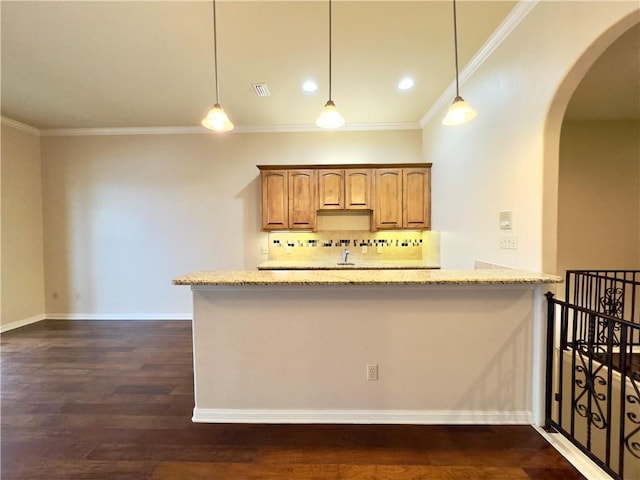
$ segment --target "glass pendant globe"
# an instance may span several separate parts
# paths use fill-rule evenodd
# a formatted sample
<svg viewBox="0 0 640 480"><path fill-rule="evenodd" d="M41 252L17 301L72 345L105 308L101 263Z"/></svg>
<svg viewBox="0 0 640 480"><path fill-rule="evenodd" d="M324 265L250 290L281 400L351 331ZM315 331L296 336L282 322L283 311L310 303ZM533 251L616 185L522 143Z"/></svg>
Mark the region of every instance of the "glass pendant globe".
<svg viewBox="0 0 640 480"><path fill-rule="evenodd" d="M477 117L477 113L461 96L457 96L454 100L442 122L446 126L454 126L466 123Z"/></svg>
<svg viewBox="0 0 640 480"><path fill-rule="evenodd" d="M202 120L201 124L206 128L212 130L220 132L225 132L233 130L234 125L229 119L225 111L220 105L216 103L208 113L206 117Z"/></svg>
<svg viewBox="0 0 640 480"><path fill-rule="evenodd" d="M345 120L344 119L337 109L333 101L329 100L325 105L316 121L316 125L321 128L326 129L335 129L339 128L345 124Z"/></svg>

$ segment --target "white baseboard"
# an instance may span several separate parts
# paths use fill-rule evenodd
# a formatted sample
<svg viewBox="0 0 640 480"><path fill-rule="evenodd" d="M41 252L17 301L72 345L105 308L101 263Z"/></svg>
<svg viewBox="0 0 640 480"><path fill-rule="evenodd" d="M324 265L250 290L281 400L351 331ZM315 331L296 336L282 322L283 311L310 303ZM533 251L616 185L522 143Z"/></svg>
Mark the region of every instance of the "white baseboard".
<svg viewBox="0 0 640 480"><path fill-rule="evenodd" d="M5 324L0 325L0 333L2 333L31 324L41 321L48 317L44 314L39 315Z"/></svg>
<svg viewBox="0 0 640 480"><path fill-rule="evenodd" d="M53 320L192 320L192 313L178 314L143 314L139 313L125 314L88 314L69 313L65 314L47 314L45 318Z"/></svg>
<svg viewBox="0 0 640 480"><path fill-rule="evenodd" d="M274 409L270 410L248 409L204 409L195 407L193 413L192 421L198 423L262 423L285 424L447 424L451 425L460 424L470 424L497 425L518 424L531 425L533 416L532 411L405 411L375 410L286 410Z"/></svg>
<svg viewBox="0 0 640 480"><path fill-rule="evenodd" d="M603 480L612 478L581 451L560 433L548 433L542 427L534 426L535 429L563 456L585 477L589 480Z"/></svg>

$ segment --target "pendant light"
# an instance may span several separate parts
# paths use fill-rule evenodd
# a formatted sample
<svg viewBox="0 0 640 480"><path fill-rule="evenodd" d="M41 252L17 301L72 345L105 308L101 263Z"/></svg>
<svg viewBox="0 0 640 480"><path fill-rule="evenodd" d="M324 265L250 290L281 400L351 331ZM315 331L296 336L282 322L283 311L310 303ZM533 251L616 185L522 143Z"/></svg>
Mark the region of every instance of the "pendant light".
<svg viewBox="0 0 640 480"><path fill-rule="evenodd" d="M458 58L457 29L456 6L456 0L453 0L453 12L454 34L455 66L456 96L454 100L442 122L446 126L454 126L466 123L474 119L477 115L476 111L459 95L459 81Z"/></svg>
<svg viewBox="0 0 640 480"><path fill-rule="evenodd" d="M201 124L208 129L220 132L225 132L233 130L234 124L229 119L226 113L219 103L219 89L218 78L217 55L217 38L216 15L216 2L213 0L213 11L214 43L214 67L215 85L216 101L212 108L208 113L206 117L202 120Z"/></svg>
<svg viewBox="0 0 640 480"><path fill-rule="evenodd" d="M329 0L329 98L316 121L316 125L324 129L337 129L344 125L345 121L332 100L332 18L332 2Z"/></svg>

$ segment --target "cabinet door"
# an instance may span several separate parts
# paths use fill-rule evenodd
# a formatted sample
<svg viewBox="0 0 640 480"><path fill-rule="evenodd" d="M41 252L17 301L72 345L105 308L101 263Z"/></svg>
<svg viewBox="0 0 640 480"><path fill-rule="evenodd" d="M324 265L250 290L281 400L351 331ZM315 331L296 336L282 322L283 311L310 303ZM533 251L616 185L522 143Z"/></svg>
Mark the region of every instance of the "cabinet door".
<svg viewBox="0 0 640 480"><path fill-rule="evenodd" d="M398 168L381 168L375 170L375 188L374 229L397 229L402 228L402 169Z"/></svg>
<svg viewBox="0 0 640 480"><path fill-rule="evenodd" d="M319 209L345 209L344 196L344 170L324 169L318 170L318 187Z"/></svg>
<svg viewBox="0 0 640 480"><path fill-rule="evenodd" d="M316 188L316 170L308 169L310 170L288 170L288 193L289 200L288 204L289 222L289 229L310 229L315 230L316 226L317 211Z"/></svg>
<svg viewBox="0 0 640 480"><path fill-rule="evenodd" d="M403 220L402 224L403 228L416 229L430 229L430 169L426 168L403 168Z"/></svg>
<svg viewBox="0 0 640 480"><path fill-rule="evenodd" d="M345 197L345 209L371 209L371 193L372 177L371 170L367 169L348 169L344 171Z"/></svg>
<svg viewBox="0 0 640 480"><path fill-rule="evenodd" d="M262 229L269 230L284 229L288 228L288 177L286 171L281 170L265 171L261 171L262 205Z"/></svg>

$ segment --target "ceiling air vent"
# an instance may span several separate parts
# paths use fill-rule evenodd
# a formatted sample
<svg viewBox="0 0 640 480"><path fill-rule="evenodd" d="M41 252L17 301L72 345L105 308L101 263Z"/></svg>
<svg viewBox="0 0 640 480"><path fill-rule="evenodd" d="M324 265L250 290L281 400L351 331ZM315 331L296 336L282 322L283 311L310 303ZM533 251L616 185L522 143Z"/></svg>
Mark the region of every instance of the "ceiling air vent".
<svg viewBox="0 0 640 480"><path fill-rule="evenodd" d="M263 97L270 96L270 92L267 85L263 83L254 83L252 85L254 89L254 90L259 97Z"/></svg>

